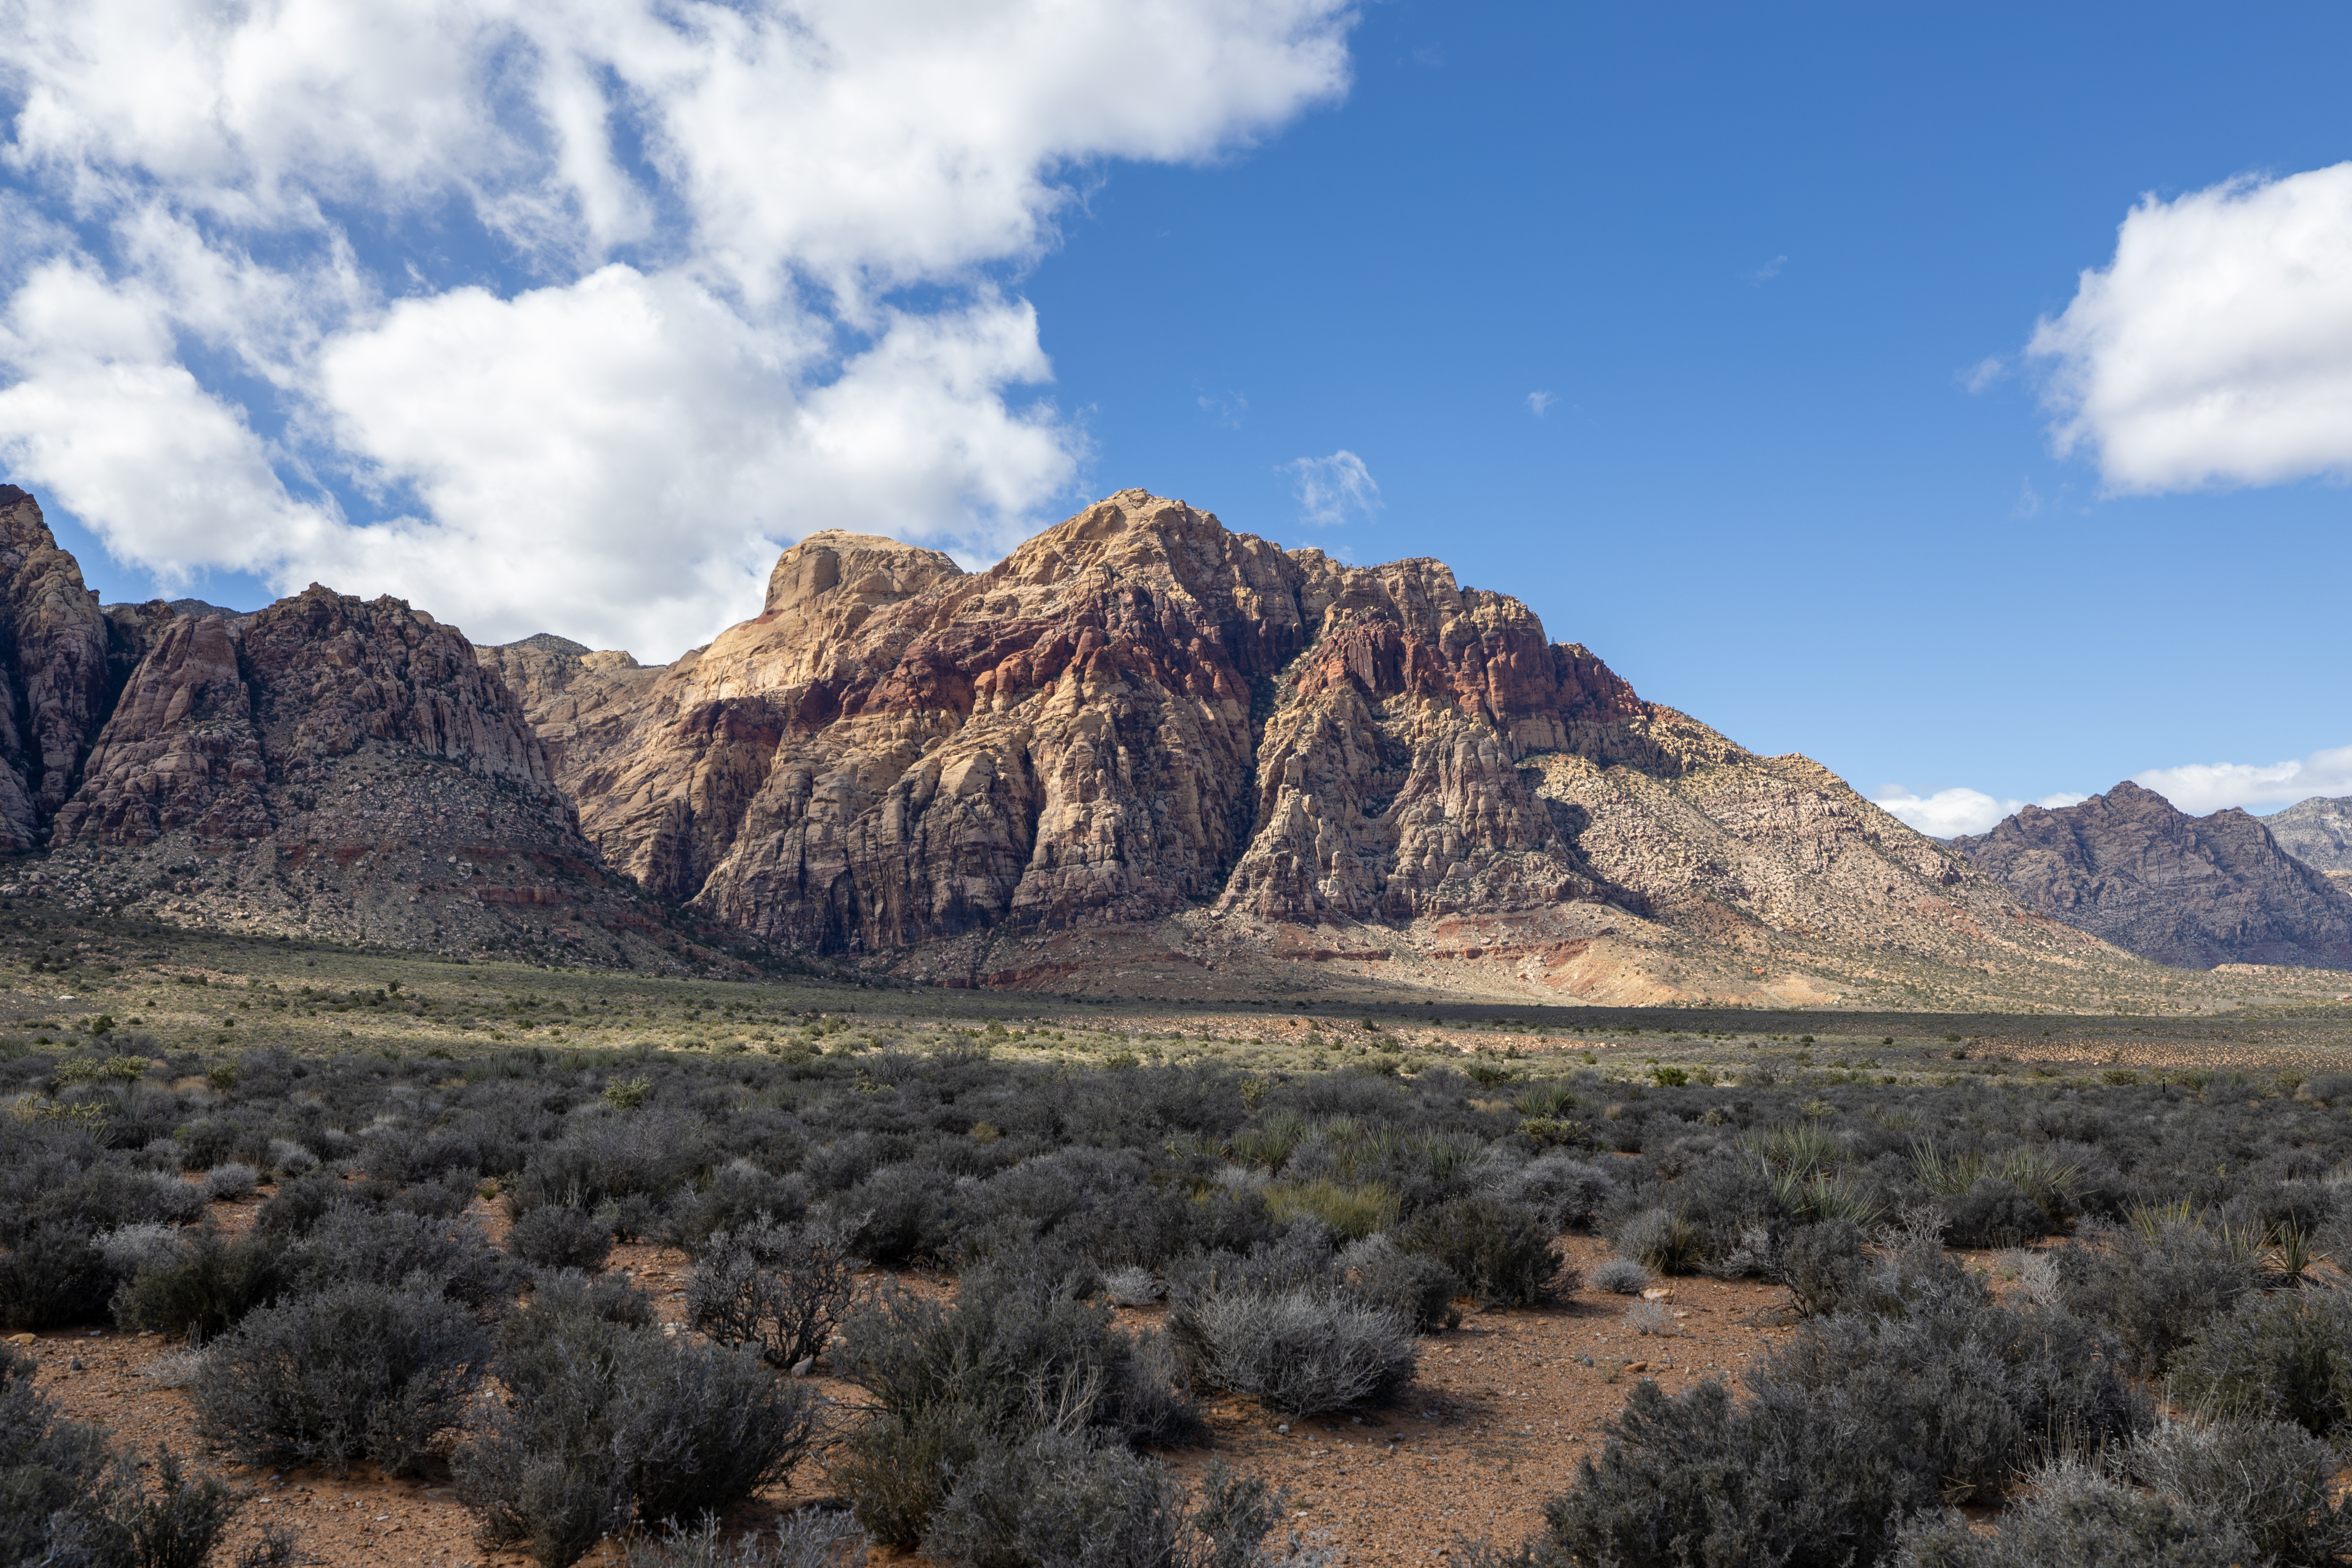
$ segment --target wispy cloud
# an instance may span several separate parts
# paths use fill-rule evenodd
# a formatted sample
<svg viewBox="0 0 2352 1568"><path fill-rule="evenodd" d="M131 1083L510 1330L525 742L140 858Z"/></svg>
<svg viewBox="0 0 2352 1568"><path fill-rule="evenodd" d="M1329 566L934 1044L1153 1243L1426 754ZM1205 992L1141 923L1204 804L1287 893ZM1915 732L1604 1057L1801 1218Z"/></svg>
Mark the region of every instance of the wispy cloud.
<svg viewBox="0 0 2352 1568"><path fill-rule="evenodd" d="M1882 786L1874 797L1876 804L1916 830L1939 838L1983 833L2029 803L2051 809L2079 804L2089 796L2066 791L2052 794L2031 803L2016 799L2003 800L1968 787L1948 787L1922 797L1899 785Z"/></svg>
<svg viewBox="0 0 2352 1568"><path fill-rule="evenodd" d="M2003 377L2008 369L2007 361L2000 355L1990 355L1958 374L1958 378L1968 392L1973 395L1981 394Z"/></svg>
<svg viewBox="0 0 2352 1568"><path fill-rule="evenodd" d="M1533 415L1538 417L1544 416L1551 406L1555 405L1559 400L1557 395L1546 390L1537 390L1527 395L1526 401Z"/></svg>
<svg viewBox="0 0 2352 1568"><path fill-rule="evenodd" d="M1248 401L1245 395L1235 390L1221 393L1202 394L1196 397L1197 405L1213 424L1223 428L1237 429L1241 427L1248 411Z"/></svg>
<svg viewBox="0 0 2352 1568"><path fill-rule="evenodd" d="M1746 274L1746 280L1752 286L1759 286L1775 279L1783 271L1790 258L1784 254L1774 258L1760 267Z"/></svg>
<svg viewBox="0 0 2352 1568"><path fill-rule="evenodd" d="M1351 513L1368 516L1381 505L1379 489L1361 458L1344 447L1325 458L1301 458L1281 468L1292 475L1302 521L1320 526L1333 526L1344 523Z"/></svg>

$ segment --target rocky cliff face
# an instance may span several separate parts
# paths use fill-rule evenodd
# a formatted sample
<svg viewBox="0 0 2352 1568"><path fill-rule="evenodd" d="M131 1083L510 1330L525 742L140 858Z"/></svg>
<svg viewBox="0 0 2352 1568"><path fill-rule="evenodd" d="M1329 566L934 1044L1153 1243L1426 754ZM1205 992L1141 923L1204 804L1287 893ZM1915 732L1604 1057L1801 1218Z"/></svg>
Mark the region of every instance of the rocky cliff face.
<svg viewBox="0 0 2352 1568"><path fill-rule="evenodd" d="M839 952L875 952L993 925L1148 919L1203 901L1270 919L1410 918L1444 910L1609 897L1517 763L1528 753L1572 744L1663 760L1647 706L1582 649L1551 647L1526 607L1499 595L1463 591L1434 561L1361 570L1234 533L1183 504L1129 490L1038 536L989 572L968 576L945 556L859 535L818 534L783 553L761 615L655 676L579 668L532 684L534 722L561 743L559 769L593 840L648 886L773 942Z"/></svg>
<svg viewBox="0 0 2352 1568"><path fill-rule="evenodd" d="M110 693L107 624L71 555L58 548L32 496L13 486L0 485L0 672L5 672L5 700L0 700L0 852L19 852L46 839L51 821L72 791L81 763L104 716Z"/></svg>
<svg viewBox="0 0 2352 1568"><path fill-rule="evenodd" d="M453 952L515 951L562 961L708 964L694 923L915 979L1125 994L1420 989L1637 1003L1703 998L1805 1005L2082 1005L2161 984L2160 973L2016 900L1965 857L1904 826L1802 756L1764 757L1637 693L1584 648L1551 642L1528 607L1421 559L1361 569L1234 532L1186 504L1130 489L1096 504L977 574L937 552L845 532L814 534L782 554L760 614L666 668L545 636L484 649L407 604L312 590L247 616L162 602L97 608L23 492L0 493L0 615L8 700L0 726L0 853L53 845L7 885L208 923ZM2232 953L2296 963L2303 949L2257 942Z"/></svg>
<svg viewBox="0 0 2352 1568"><path fill-rule="evenodd" d="M2262 819L2276 844L2289 854L2336 879L2352 873L2352 797L2312 797Z"/></svg>
<svg viewBox="0 0 2352 1568"><path fill-rule="evenodd" d="M516 685L592 842L649 889L775 945L852 954L922 977L1117 989L1110 931L1153 931L1144 963L1225 969L1260 962L1395 963L1389 975L1470 961L1541 992L1650 1001L1683 994L1917 1001L1937 966L2077 966L2100 945L2022 911L1961 857L1904 826L1804 758L1763 758L1635 692L1580 646L1550 643L1534 615L1508 595L1463 587L1433 560L1359 568L1232 531L1189 505L1131 489L1107 499L971 575L940 554L856 534L817 534L782 553L761 613L665 669L550 646L482 650Z"/></svg>
<svg viewBox="0 0 2352 1568"><path fill-rule="evenodd" d="M2159 795L2127 781L2104 795L2057 811L2030 806L1984 835L1953 840L1954 845L1998 879L2020 902L2159 963L2200 969L2234 962L2352 969L2352 900L2316 869L2285 852L2262 820L2235 808L2191 818Z"/></svg>
<svg viewBox="0 0 2352 1568"><path fill-rule="evenodd" d="M129 674L57 819L47 884L76 895L252 930L289 931L452 952L516 949L609 963L635 955L663 921L603 872L515 696L460 634L396 599L361 600L316 586L247 617L176 614L165 604L113 607L104 624Z"/></svg>

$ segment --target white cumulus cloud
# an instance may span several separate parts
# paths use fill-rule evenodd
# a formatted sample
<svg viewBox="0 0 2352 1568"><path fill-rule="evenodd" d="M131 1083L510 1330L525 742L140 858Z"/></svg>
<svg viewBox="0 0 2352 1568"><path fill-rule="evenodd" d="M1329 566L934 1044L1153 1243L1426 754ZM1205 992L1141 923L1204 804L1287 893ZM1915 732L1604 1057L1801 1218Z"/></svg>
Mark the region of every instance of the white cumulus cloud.
<svg viewBox="0 0 2352 1568"><path fill-rule="evenodd" d="M0 473L87 522L117 554L169 576L215 565L407 597L488 640L545 628L664 658L753 608L773 550L815 526L865 528L991 554L1069 500L1088 453L1083 429L1036 395L1052 371L1010 276L1045 250L1087 169L1108 160L1197 161L1227 154L1347 88L1346 0L423 0L395 8L307 0L226 7L186 0L0 0L1 198L26 216L0 265Z"/></svg>
<svg viewBox="0 0 2352 1568"><path fill-rule="evenodd" d="M1350 514L1368 515L1381 505L1379 488L1360 457L1344 447L1325 458L1302 458L1282 467L1291 474L1302 521L1320 526L1335 526L1346 521Z"/></svg>
<svg viewBox="0 0 2352 1568"><path fill-rule="evenodd" d="M2075 298L2057 318L2041 322L2027 351L2048 363L2059 447L2092 449L2111 490L2151 493L2215 485L2265 485L2315 476L2352 474L2352 162L2273 180L2239 179L2168 200L2147 196L2125 217L2110 264L2082 274Z"/></svg>
<svg viewBox="0 0 2352 1568"><path fill-rule="evenodd" d="M1874 797L1876 804L1909 826L1932 837L1942 838L1986 832L2029 803L2020 799L2000 799L1968 787L1948 787L1923 797L1898 786L1886 786ZM2050 809L2078 804L2089 796L2060 791L2030 803Z"/></svg>
<svg viewBox="0 0 2352 1568"><path fill-rule="evenodd" d="M2134 775L2135 782L2165 796L2182 810L2199 816L2234 805L2260 812L2287 806L2312 796L2352 796L2352 745L2315 751L2305 757L2265 765L2223 763L2151 769Z"/></svg>

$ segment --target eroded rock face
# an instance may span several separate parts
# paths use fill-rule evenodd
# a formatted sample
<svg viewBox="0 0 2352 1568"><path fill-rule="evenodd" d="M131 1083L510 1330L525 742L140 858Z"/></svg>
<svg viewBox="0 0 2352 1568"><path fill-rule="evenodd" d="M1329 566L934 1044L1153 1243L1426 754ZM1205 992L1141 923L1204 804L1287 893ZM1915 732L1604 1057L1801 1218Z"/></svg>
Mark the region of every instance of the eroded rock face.
<svg viewBox="0 0 2352 1568"><path fill-rule="evenodd" d="M361 600L316 586L247 617L173 614L168 605L119 606L110 615L119 648L143 649L90 752L79 787L57 817L56 859L91 893L234 924L453 951L522 945L609 960L661 924L604 876L516 698L461 634L397 599Z"/></svg>
<svg viewBox="0 0 2352 1568"><path fill-rule="evenodd" d="M2321 871L2284 851L2262 820L2234 808L2192 818L2156 794L2127 781L2079 805L2054 810L2029 806L1984 835L1955 839L1954 845L2000 881L2019 901L2157 962L2197 969L2233 962L2352 969L2352 900Z"/></svg>
<svg viewBox="0 0 2352 1568"><path fill-rule="evenodd" d="M779 560L763 613L650 678L631 667L628 684L577 668L534 684L531 712L593 842L650 889L781 945L867 952L1006 923L1024 929L1150 918L1195 905L1273 921L1402 920L1587 900L1645 909L1646 894L1599 869L1578 845L1591 814L1542 793L1534 758L1562 753L1667 778L1748 754L1705 728L1645 702L1582 647L1549 645L1536 616L1509 596L1462 588L1433 560L1360 569L1236 533L1185 504L1131 489L1093 506L975 575L934 552L856 535L816 534Z"/></svg>
<svg viewBox="0 0 2352 1568"><path fill-rule="evenodd" d="M2352 872L2352 797L2312 797L2262 819L2280 848L2335 879Z"/></svg>
<svg viewBox="0 0 2352 1568"><path fill-rule="evenodd" d="M110 690L107 624L71 555L58 548L32 496L13 486L0 485L0 658L5 658L5 699L0 717L0 851L20 852L47 837L51 820L73 791L83 760L106 713Z"/></svg>

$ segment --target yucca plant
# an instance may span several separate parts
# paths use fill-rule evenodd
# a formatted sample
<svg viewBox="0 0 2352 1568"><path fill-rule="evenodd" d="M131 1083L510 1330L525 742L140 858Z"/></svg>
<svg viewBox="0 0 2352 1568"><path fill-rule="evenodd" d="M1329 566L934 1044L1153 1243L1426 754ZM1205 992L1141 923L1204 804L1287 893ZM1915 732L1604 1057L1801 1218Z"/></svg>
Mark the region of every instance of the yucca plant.
<svg viewBox="0 0 2352 1568"><path fill-rule="evenodd" d="M1947 1152L1925 1141L1914 1144L1910 1162L1919 1182L1931 1193L1940 1196L1955 1196L1968 1192L1988 1171L1988 1162L1979 1151Z"/></svg>
<svg viewBox="0 0 2352 1568"><path fill-rule="evenodd" d="M1798 1176L1835 1168L1844 1152L1835 1137L1816 1123L1779 1124L1747 1141L1749 1148L1772 1172Z"/></svg>
<svg viewBox="0 0 2352 1568"><path fill-rule="evenodd" d="M1442 1184L1450 1182L1476 1157L1478 1147L1475 1142L1455 1134L1430 1133L1412 1138L1408 1144L1413 1153L1423 1162L1433 1180Z"/></svg>
<svg viewBox="0 0 2352 1568"><path fill-rule="evenodd" d="M2275 1276L2282 1285L2299 1286L2305 1282L2305 1270L2315 1256L2310 1237L2301 1228L2284 1223L2272 1232L2267 1245L2266 1271Z"/></svg>
<svg viewBox="0 0 2352 1568"><path fill-rule="evenodd" d="M1775 1191L1780 1202L1790 1213L1808 1224L1834 1219L1844 1219L1867 1231L1882 1214L1881 1206L1865 1196L1846 1176L1816 1171L1809 1173L1790 1172L1775 1177Z"/></svg>
<svg viewBox="0 0 2352 1568"><path fill-rule="evenodd" d="M2070 1211L2070 1201L2081 1168L2078 1163L2059 1161L2042 1150L2027 1148L2013 1151L2002 1161L1998 1175L2030 1197L2055 1225L2063 1221Z"/></svg>
<svg viewBox="0 0 2352 1568"><path fill-rule="evenodd" d="M1513 1100L1513 1106L1525 1116L1540 1119L1558 1119L1563 1111L1575 1108L1579 1097L1573 1087L1564 1080L1554 1079L1532 1085Z"/></svg>
<svg viewBox="0 0 2352 1568"><path fill-rule="evenodd" d="M1232 1141L1234 1157L1244 1163L1260 1164L1277 1173L1305 1139L1307 1129L1303 1119L1290 1113L1279 1112L1265 1117L1256 1128L1241 1130Z"/></svg>
<svg viewBox="0 0 2352 1568"><path fill-rule="evenodd" d="M2201 1213L2186 1197L2174 1199L2160 1205L2136 1203L2125 1214L2126 1224L2142 1240L2151 1243L2158 1242L2167 1232L2201 1225Z"/></svg>

